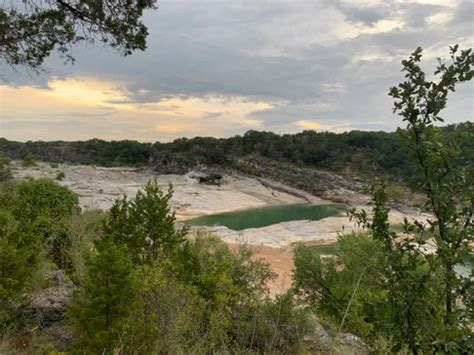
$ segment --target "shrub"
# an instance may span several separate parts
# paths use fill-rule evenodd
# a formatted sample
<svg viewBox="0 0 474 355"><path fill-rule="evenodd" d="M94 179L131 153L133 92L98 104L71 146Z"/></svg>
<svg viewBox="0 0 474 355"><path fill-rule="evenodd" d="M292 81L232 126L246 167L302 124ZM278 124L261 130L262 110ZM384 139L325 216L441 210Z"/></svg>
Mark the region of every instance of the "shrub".
<svg viewBox="0 0 474 355"><path fill-rule="evenodd" d="M389 200L392 200L396 202L409 202L412 197L413 199L413 194L406 188L402 186L394 184L390 184L386 189L386 193Z"/></svg>
<svg viewBox="0 0 474 355"><path fill-rule="evenodd" d="M40 239L51 260L56 263L58 267L67 269L71 267L71 262L69 253L71 242L69 232L69 223L71 216L79 210L77 195L65 187L59 185L53 181L48 179L39 179L35 180L28 180L17 183L12 183L4 186L0 195L0 208L4 208L9 210L15 218L18 223L18 227L21 232L30 233Z"/></svg>
<svg viewBox="0 0 474 355"><path fill-rule="evenodd" d="M61 181L65 179L65 173L63 171L59 172L56 176L56 180Z"/></svg>
<svg viewBox="0 0 474 355"><path fill-rule="evenodd" d="M38 255L41 248L38 239L29 233L22 232L18 230L18 225L12 214L8 211L0 209L0 334L2 334L12 322L17 309L18 303L22 302L26 293L29 289L31 276L38 262Z"/></svg>
<svg viewBox="0 0 474 355"><path fill-rule="evenodd" d="M105 218L105 213L100 210L87 210L79 214L74 214L71 219L69 229L71 243L69 256L70 255L72 267L70 276L72 277L74 281L79 282L85 277L86 271L85 263L90 250L93 250L95 246L95 242L100 239L103 234L103 225Z"/></svg>
<svg viewBox="0 0 474 355"><path fill-rule="evenodd" d="M150 263L154 261L159 257L168 257L176 251L178 246L184 241L184 230L177 230L175 227L175 214L171 211L170 200L172 196L172 190L171 185L167 193L163 192L156 181L149 181L142 191L137 192L135 198L130 200L125 196L121 199L117 199L110 210L110 215L106 222L104 230L107 237L111 238L119 245L124 245L129 251L135 264Z"/></svg>
<svg viewBox="0 0 474 355"><path fill-rule="evenodd" d="M0 156L0 182L10 180L12 177L10 165L10 160L7 158L1 155Z"/></svg>
<svg viewBox="0 0 474 355"><path fill-rule="evenodd" d="M36 164L36 160L34 156L35 155L29 154L23 158L22 162L22 166L24 167L28 167L35 166Z"/></svg>
<svg viewBox="0 0 474 355"><path fill-rule="evenodd" d="M172 277L159 265L145 265L138 267L135 271L136 279L140 281L136 286L132 302L134 302L133 312L127 317L128 329L120 337L120 350L125 353L132 353L139 348L141 353L200 353L205 345L205 312L206 304L204 300L197 295L193 287L184 284Z"/></svg>
<svg viewBox="0 0 474 355"><path fill-rule="evenodd" d="M295 251L294 287L304 300L316 307L317 311L328 317L336 323L340 324L347 309L345 328L361 336L370 338L385 328L384 320L378 316L384 312L383 307L386 301L386 292L379 282L384 279L381 271L386 266L382 251L376 241L363 234L353 234L340 237L335 258L321 259L319 251L309 246L299 246ZM351 299L351 306L347 307Z"/></svg>
<svg viewBox="0 0 474 355"><path fill-rule="evenodd" d="M86 263L87 272L81 288L74 294L73 303L68 314L80 337L76 344L76 348L82 353L111 353L117 345L121 334L126 332L126 318L131 314L133 305L134 285L132 263L124 248L115 246L111 240L105 239L98 244L97 250L90 255Z"/></svg>

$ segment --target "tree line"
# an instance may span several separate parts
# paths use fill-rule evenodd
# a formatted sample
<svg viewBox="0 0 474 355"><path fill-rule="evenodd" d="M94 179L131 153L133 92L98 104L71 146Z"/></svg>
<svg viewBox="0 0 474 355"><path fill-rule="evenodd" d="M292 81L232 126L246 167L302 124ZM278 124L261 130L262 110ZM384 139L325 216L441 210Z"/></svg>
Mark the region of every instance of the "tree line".
<svg viewBox="0 0 474 355"><path fill-rule="evenodd" d="M37 159L51 162L109 166L131 165L136 166L150 166L165 172L183 172L200 164L215 166L228 166L233 160L257 155L277 161L281 161L339 172L349 171L361 174L370 175L384 173L398 178L412 176L415 164L409 159L409 151L406 145L401 144L407 131L400 129L396 133L353 131L339 134L328 132L305 131L300 133L279 135L271 132L257 131L249 131L243 135L220 139L209 137L181 138L168 143L143 143L127 140L110 142L98 139L71 142L57 141L46 142L40 141L30 141L23 143L0 138L0 153L12 159L20 160L32 155ZM471 122L444 126L440 132L448 140L454 140L460 135L473 134L474 126ZM473 152L473 143L465 140L463 144L466 152ZM467 164L474 164L473 154L464 156Z"/></svg>

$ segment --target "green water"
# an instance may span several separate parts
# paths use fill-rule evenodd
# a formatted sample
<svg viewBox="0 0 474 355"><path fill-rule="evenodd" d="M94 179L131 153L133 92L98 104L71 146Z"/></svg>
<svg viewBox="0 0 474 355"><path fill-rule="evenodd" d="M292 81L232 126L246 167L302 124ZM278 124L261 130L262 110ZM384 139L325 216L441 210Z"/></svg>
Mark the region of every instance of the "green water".
<svg viewBox="0 0 474 355"><path fill-rule="evenodd" d="M258 228L282 222L298 220L318 220L341 213L341 209L333 205L317 205L300 204L296 205L291 205L271 206L219 214L200 217L186 221L190 225L225 226L234 230L242 230L248 228Z"/></svg>

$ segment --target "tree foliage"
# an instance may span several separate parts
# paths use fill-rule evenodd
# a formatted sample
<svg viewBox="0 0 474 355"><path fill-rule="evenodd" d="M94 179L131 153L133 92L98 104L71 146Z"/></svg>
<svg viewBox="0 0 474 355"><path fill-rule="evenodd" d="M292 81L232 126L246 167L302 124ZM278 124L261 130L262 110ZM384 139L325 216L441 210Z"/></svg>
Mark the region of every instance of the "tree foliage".
<svg viewBox="0 0 474 355"><path fill-rule="evenodd" d="M164 194L155 182L151 182L131 200L123 198L117 200L104 227L104 236L95 242L96 248L86 262L86 269L69 314L72 323L80 335L76 345L77 352L100 353L129 353L137 351L147 353L215 352L246 351L287 353L296 351L304 346L303 336L310 328L307 318L290 294L275 302L267 298L268 292L266 282L274 276L267 264L258 260L252 260L250 251L245 246L233 252L218 237L199 235L194 239L184 238L184 234L175 230L174 215L170 209L171 190Z"/></svg>
<svg viewBox="0 0 474 355"><path fill-rule="evenodd" d="M69 314L73 324L80 333L80 339L77 345L78 349L88 349L98 353L111 352L120 337L126 330L126 324L124 320L133 312L134 281L132 271L132 263L124 247L117 247L109 238L98 243L97 251L90 255L86 263L87 272L80 288L74 296L74 302Z"/></svg>
<svg viewBox="0 0 474 355"><path fill-rule="evenodd" d="M184 240L184 231L175 229L175 214L171 210L170 202L172 195L171 185L167 192L163 192L159 185L154 181L149 181L142 190L138 191L134 199L130 200L125 196L121 199L117 199L110 210L110 215L105 226L104 230L107 236L111 238L119 245L123 245L127 247L136 263L152 262L161 257L165 258L170 256Z"/></svg>
<svg viewBox="0 0 474 355"><path fill-rule="evenodd" d="M1 155L0 156L0 182L6 181L11 179L12 177L10 165L10 159L7 158Z"/></svg>
<svg viewBox="0 0 474 355"><path fill-rule="evenodd" d="M438 81L428 81L420 66L422 51L420 47L402 63L406 81L390 89L390 95L395 98L394 111L399 113L407 124L403 135L415 168L409 182L416 190L424 192L428 198L423 208L433 216L427 220L404 221L402 233L396 233L389 222L385 181L374 182L371 190L374 205L371 215L365 211L351 210L349 214L369 231L371 239L365 240L355 236L340 239L340 248L334 260L322 261L316 252L305 246L295 251L295 287L309 303L314 305L322 312L353 331L373 339L381 335L393 344L392 351L408 350L413 353L468 353L473 351L472 318L473 273L463 276L454 267L464 265L472 268L473 259L470 247L474 236L472 222L474 197L473 186L472 152L465 147L472 146L473 138L469 130L459 134L448 136L433 124L441 120L440 111L446 107L448 93L455 90L456 85L472 79L474 58L471 49L458 53L458 45L450 48L452 64L448 65L440 60L435 75L440 76ZM431 253L427 241L436 245Z"/></svg>
<svg viewBox="0 0 474 355"><path fill-rule="evenodd" d="M79 210L78 201L78 196L67 188L59 185L53 181L48 179L38 179L36 180L27 180L16 183L14 182L4 185L0 197L0 209L8 210L14 217L18 225L18 229L22 232L31 234L38 238L42 246L50 256L53 262L62 268L68 268L71 262L69 252L71 242L68 227L71 216Z"/></svg>
<svg viewBox="0 0 474 355"><path fill-rule="evenodd" d="M15 308L24 301L25 296L29 290L31 275L37 267L41 246L37 238L29 232L23 232L18 228L18 224L14 217L8 210L0 209L0 335L9 326L15 313Z"/></svg>
<svg viewBox="0 0 474 355"><path fill-rule="evenodd" d="M467 285L454 271L455 264L472 262L472 256L469 251L469 245L474 239L474 231L472 221L474 205L474 175L472 166L462 152L462 145L473 141L473 136L460 137L454 141L447 141L434 124L442 119L439 114L447 105L447 97L450 92L454 92L457 85L471 80L474 75L474 55L471 49L459 51L459 46L450 47L451 64L441 60L434 74L440 78L436 81L428 81L424 72L419 65L422 57L422 49L418 48L408 59L402 62L406 81L390 89L390 96L395 97L394 112L398 112L407 126L407 138L410 149L417 164L416 185L429 196L425 208L434 214L434 219L429 221L427 226L417 222L415 226L421 229L427 228L435 232L437 250L436 255L444 270L444 293L445 313L444 324L447 328L446 342L451 340L449 334L456 334L455 330L466 323L466 314L456 304L456 298L464 296Z"/></svg>
<svg viewBox="0 0 474 355"><path fill-rule="evenodd" d="M57 51L67 60L73 60L71 53L71 46L81 42L91 43L98 42L116 49L120 54L128 55L137 50L144 50L146 46L147 28L141 20L145 10L155 8L156 0L131 0L127 1L107 0L30 0L24 1L3 2L0 12L0 57L9 64L13 66L25 66L32 69L39 69L45 60L53 51Z"/></svg>

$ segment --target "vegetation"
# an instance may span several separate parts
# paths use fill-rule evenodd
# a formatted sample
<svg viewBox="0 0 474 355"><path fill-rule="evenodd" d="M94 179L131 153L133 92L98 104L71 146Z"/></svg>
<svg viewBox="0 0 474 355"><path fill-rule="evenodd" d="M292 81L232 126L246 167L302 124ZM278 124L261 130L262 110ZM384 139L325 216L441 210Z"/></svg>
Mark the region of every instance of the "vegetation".
<svg viewBox="0 0 474 355"><path fill-rule="evenodd" d="M35 166L36 164L36 160L33 154L29 154L25 156L22 161L22 166L25 167Z"/></svg>
<svg viewBox="0 0 474 355"><path fill-rule="evenodd" d="M37 239L30 231L21 231L15 218L8 210L0 209L0 332L4 332L15 324L12 324L15 319L15 303L24 301L24 295L29 290L31 275L37 266L38 262L38 253L41 248Z"/></svg>
<svg viewBox="0 0 474 355"><path fill-rule="evenodd" d="M428 197L424 208L433 214L433 220L409 222L405 220L402 235L395 233L388 220L386 185L382 180L372 186L374 208L371 222L365 211L351 210L351 215L369 231L370 238L359 235L340 238L336 259L322 262L318 252L308 247L299 247L295 253L295 289L311 304L324 314L340 324L339 329L345 327L376 344L381 336L393 344L392 351L404 350L413 353L469 353L474 351L472 325L473 272L465 277L455 272L455 265L472 265L473 259L469 244L473 241L473 166L463 147L472 144L472 136L465 132L449 142L440 130L432 124L441 120L439 113L446 106L447 94L455 89L455 84L472 79L474 58L471 50L463 51L458 55L458 46L451 49L452 64L448 66L441 60L435 74L441 77L437 82L427 81L419 65L422 52L420 47L403 64L406 81L391 89L389 94L395 98L395 109L407 123L405 135L410 154L416 164L411 184ZM427 234L436 242L436 250L431 253L426 251Z"/></svg>
<svg viewBox="0 0 474 355"><path fill-rule="evenodd" d="M451 48L452 64L439 63L436 82L427 81L419 65L422 52L419 48L402 64L407 80L389 92L395 99L395 109L408 125L397 133L406 144L401 149L392 134L353 132L340 135L311 132L280 136L263 132L250 132L241 137L219 140L208 138L183 139L167 144L142 144L135 142L29 142L24 144L2 140L0 144L7 153L34 163L33 154L43 159L92 163L103 159L118 164L124 163L173 165L175 157L185 157L192 165L202 158L207 163L221 165L237 157L258 156L274 160L339 170L349 166L359 169L381 167L399 177L406 177L411 187L426 196L424 208L433 218L391 226L388 220L387 198L402 199L407 190L396 184L378 180L371 187L373 207L372 214L354 209L348 214L366 229L363 233L341 236L337 244L325 247L299 246L294 249L294 287L288 293L271 298L266 284L275 276L266 262L254 259L245 245L233 251L217 237L206 235L188 236L186 230L178 228L170 205L173 189L163 190L152 180L132 198L118 198L108 212L79 211L77 195L54 181L46 179L1 182L0 188L0 332L2 336L20 333L36 322L28 313L29 297L44 268L61 268L75 285L65 322L73 330L71 343L67 343L66 352L93 354L169 353L308 353L316 347L314 315L331 325L336 334L349 331L362 337L377 352L465 354L474 352L473 321L474 275L460 275L454 268L459 265L472 265L474 178L472 123L440 128L434 127L450 93L460 83L472 79L474 57L470 50L459 52L456 46ZM344 148L361 160L355 161L343 154L334 161L326 159ZM8 172L8 160L0 160L0 171ZM433 251L426 247L429 240L437 245ZM377 136L390 138L378 141Z"/></svg>
<svg viewBox="0 0 474 355"><path fill-rule="evenodd" d="M155 0L132 0L124 2L105 0L91 2L86 0L75 0L71 1L59 0L33 0L27 2L4 4L0 9L0 58L10 65L15 66L24 66L30 69L39 69L44 61L53 51L57 51L67 61L75 60L70 53L71 46L81 42L92 43L97 42L110 46L124 55L129 55L135 50L142 50L146 48L147 27L140 21L145 10L155 8Z"/></svg>
<svg viewBox="0 0 474 355"><path fill-rule="evenodd" d="M10 159L7 158L1 155L0 156L0 182L2 182L8 180L12 178L10 164Z"/></svg>
<svg viewBox="0 0 474 355"><path fill-rule="evenodd" d="M11 159L20 160L31 153L40 160L61 163L85 164L105 166L134 165L139 166L149 166L163 173L184 173L199 164L220 167L232 167L238 170L246 171L247 166L238 163L244 159L252 163L255 157L265 158L273 162L297 164L298 166L320 168L342 173L354 173L371 177L382 174L398 179L411 177L415 170L415 162L410 159L410 154L407 146L401 143L406 130L399 130L395 133L354 131L340 134L325 132L305 131L301 133L280 135L270 132L250 131L243 135L224 139L219 139L208 137L198 137L190 139L182 138L169 143L141 143L134 141L116 141L108 142L97 139L80 142L15 142L0 138L0 152ZM448 141L456 140L459 135L474 135L474 124L467 122L462 124L448 125L438 132ZM265 174L267 169L257 169L261 161L255 160L253 174ZM462 147L464 151L472 151L472 144L465 140ZM466 164L474 165L474 155L466 156Z"/></svg>
<svg viewBox="0 0 474 355"><path fill-rule="evenodd" d="M56 178L55 179L59 181L61 181L65 179L65 173L62 171L60 171L56 176Z"/></svg>
<svg viewBox="0 0 474 355"><path fill-rule="evenodd" d="M77 195L65 187L60 186L47 179L39 179L37 180L28 180L17 183L12 182L3 185L0 197L0 210L6 210L14 217L17 227L20 232L32 235L41 244L42 248L60 268L69 268L71 263L70 254L71 240L69 230L69 223L72 216L79 208Z"/></svg>
<svg viewBox="0 0 474 355"><path fill-rule="evenodd" d="M300 351L308 345L303 336L310 333L312 326L304 310L290 293L273 300L268 297L267 281L275 276L265 262L252 260L250 251L243 246L234 252L216 237L201 235L194 239L186 237L185 231L176 229L174 216L169 207L172 190L164 192L152 181L132 199L122 198L117 200L107 215L92 211L81 213L77 206L77 196L53 181L44 179L28 180L3 184L0 196L0 249L1 257L0 300L2 304L1 324L4 335L35 320L25 317L25 310L28 306L28 295L42 265L54 265L65 270L76 286L67 315L67 323L74 329L75 339L69 350L80 353L124 353L227 352L231 351L288 353Z"/></svg>

